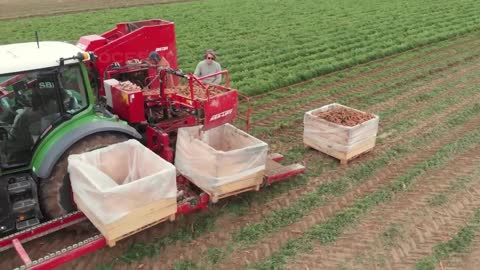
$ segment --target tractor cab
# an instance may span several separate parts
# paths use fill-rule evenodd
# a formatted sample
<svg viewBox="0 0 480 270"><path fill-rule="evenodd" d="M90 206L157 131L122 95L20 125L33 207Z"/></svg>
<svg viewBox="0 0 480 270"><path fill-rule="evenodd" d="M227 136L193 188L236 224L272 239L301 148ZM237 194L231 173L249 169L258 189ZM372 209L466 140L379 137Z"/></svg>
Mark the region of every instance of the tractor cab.
<svg viewBox="0 0 480 270"><path fill-rule="evenodd" d="M61 42L33 42L0 46L0 181L0 235L5 232L27 228L38 224L44 217L39 207L38 184L31 172L34 162L45 158L34 158L41 148L41 142L48 140L47 136L60 125L85 109L90 106L87 91L86 69L82 65L78 55L83 52L73 45ZM61 148L61 145L54 145L53 148Z"/></svg>
<svg viewBox="0 0 480 270"><path fill-rule="evenodd" d="M79 63L71 63L61 66L56 62L49 60L53 66L46 63L24 65L23 68L31 66L32 70L19 71L15 70L15 65L0 68L4 73L0 75L0 167L4 169L26 165L30 163L35 144L54 126L59 124L84 108L88 106L84 82ZM33 51L37 50L35 42L34 43L18 44L16 48L12 47L10 51L22 49L17 47L28 47ZM41 54L36 56L41 58Z"/></svg>

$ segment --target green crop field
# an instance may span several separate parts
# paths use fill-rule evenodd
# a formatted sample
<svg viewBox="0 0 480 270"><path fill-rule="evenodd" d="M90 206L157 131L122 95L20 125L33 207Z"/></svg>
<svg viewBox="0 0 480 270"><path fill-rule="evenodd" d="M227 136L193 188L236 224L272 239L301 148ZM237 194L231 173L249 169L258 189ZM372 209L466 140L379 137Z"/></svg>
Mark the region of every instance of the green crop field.
<svg viewBox="0 0 480 270"><path fill-rule="evenodd" d="M160 224L121 241L114 248L105 248L68 264L65 269L391 269L476 269L480 263L480 88L480 2L469 0L452 1L438 0L338 0L296 0L208 0L160 5L124 8L4 21L0 21L0 43L32 41L36 29L43 40L65 40L73 43L82 35L105 32L119 22L159 18L175 21L180 65L184 71L192 70L206 48L215 48L219 53L221 66L229 70L234 87L251 96L252 116L251 134L268 143L270 151L285 154L285 163L301 163L307 168L305 174L263 188L259 191L244 193L209 206L208 210L180 217L174 222ZM303 119L305 112L335 102L380 116L379 130L374 149L343 166L337 160L303 145ZM32 252L45 255L38 250L70 242L71 235L54 233L55 240L36 243L26 247ZM0 254L0 268L11 268L10 253Z"/></svg>
<svg viewBox="0 0 480 270"><path fill-rule="evenodd" d="M289 0L282 1L274 0L212 0L206 1L118 9L0 22L0 43L8 43L34 40L34 31L39 31L42 40L61 40L76 42L80 36L93 33L100 34L112 28L117 22L159 18L170 20L176 23L178 49L180 65L183 70L192 70L206 48L214 48L219 52L221 65L231 72L234 87L247 94L261 93L389 55L477 30L480 24L480 2L472 0L449 1L445 0L409 0L399 1L377 0L362 1L352 0L303 1Z"/></svg>

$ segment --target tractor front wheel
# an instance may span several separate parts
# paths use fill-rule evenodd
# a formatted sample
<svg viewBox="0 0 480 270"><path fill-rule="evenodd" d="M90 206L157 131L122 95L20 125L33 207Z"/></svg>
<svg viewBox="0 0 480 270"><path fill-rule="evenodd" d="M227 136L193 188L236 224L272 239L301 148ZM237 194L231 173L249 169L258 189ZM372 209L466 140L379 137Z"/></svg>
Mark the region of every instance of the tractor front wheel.
<svg viewBox="0 0 480 270"><path fill-rule="evenodd" d="M44 213L50 218L55 218L66 214L77 210L73 201L72 194L68 172L68 156L72 154L78 154L90 151L127 140L128 138L124 135L116 133L102 133L89 136L76 143L64 153L55 166L49 178L40 180L40 202Z"/></svg>

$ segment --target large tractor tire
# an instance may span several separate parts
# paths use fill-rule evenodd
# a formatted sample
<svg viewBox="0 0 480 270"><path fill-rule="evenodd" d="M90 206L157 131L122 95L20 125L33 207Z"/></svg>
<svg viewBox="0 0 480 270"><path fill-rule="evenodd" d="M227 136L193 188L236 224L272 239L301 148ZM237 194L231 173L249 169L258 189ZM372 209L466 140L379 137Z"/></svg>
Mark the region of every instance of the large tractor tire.
<svg viewBox="0 0 480 270"><path fill-rule="evenodd" d="M44 213L50 218L55 218L66 214L76 210L72 197L72 194L69 177L67 169L68 165L68 156L72 154L78 154L86 152L124 141L128 140L127 136L117 133L102 133L93 135L87 137L74 144L71 148L64 153L55 166L49 178L40 180L40 202Z"/></svg>

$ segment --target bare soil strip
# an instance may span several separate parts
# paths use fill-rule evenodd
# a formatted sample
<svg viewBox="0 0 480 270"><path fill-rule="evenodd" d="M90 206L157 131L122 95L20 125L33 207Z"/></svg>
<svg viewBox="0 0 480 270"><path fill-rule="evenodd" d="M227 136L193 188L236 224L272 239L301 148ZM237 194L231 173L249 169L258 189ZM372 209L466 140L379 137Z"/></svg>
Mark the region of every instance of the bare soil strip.
<svg viewBox="0 0 480 270"><path fill-rule="evenodd" d="M148 5L161 4L177 2L192 2L185 0L137 0L133 1L121 0L104 0L100 1L96 0L27 0L0 0L0 20L9 20L37 16L46 16L57 15L87 11L128 7Z"/></svg>

